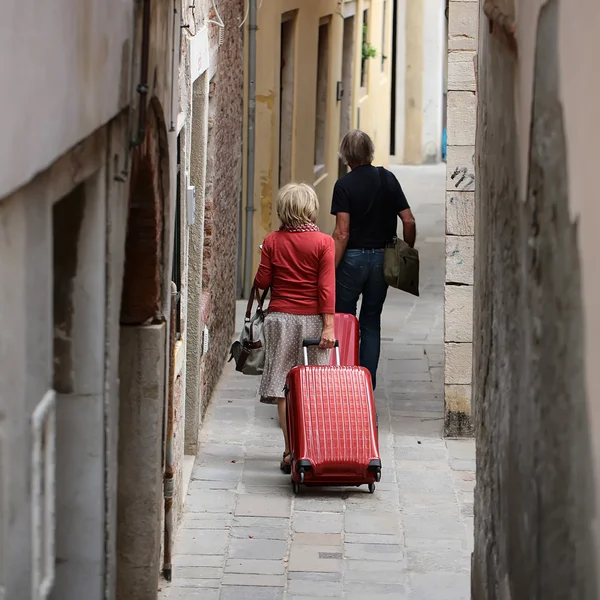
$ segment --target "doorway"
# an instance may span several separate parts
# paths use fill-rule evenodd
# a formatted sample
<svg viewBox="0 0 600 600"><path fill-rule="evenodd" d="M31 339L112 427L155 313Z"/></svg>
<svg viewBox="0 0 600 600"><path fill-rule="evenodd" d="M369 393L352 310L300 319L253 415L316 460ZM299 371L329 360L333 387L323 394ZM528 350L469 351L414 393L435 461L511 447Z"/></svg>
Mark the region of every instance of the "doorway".
<svg viewBox="0 0 600 600"><path fill-rule="evenodd" d="M343 38L342 73L342 94L340 112L340 142L346 134L350 131L351 127L352 91L354 44L355 16L349 16L344 19ZM345 175L348 171L348 167L338 158L338 177Z"/></svg>
<svg viewBox="0 0 600 600"><path fill-rule="evenodd" d="M278 188L282 187L292 180L293 132L294 104L295 49L295 37L296 11L282 14L280 49L280 90L279 125L279 167Z"/></svg>
<svg viewBox="0 0 600 600"><path fill-rule="evenodd" d="M103 598L105 562L105 409L104 405L105 299L105 174L101 170L89 180L81 184L52 206L53 253L53 386L56 391L56 575L53 589L49 596L51 600L76 600L83 597L95 600Z"/></svg>

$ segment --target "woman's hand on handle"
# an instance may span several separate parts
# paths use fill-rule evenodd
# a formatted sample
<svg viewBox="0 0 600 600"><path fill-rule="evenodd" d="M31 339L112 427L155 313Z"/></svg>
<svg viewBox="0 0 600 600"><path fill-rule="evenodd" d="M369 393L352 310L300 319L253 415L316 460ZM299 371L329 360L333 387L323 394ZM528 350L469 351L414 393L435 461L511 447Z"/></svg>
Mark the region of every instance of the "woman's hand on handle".
<svg viewBox="0 0 600 600"><path fill-rule="evenodd" d="M335 343L334 316L333 314L323 314L323 328L320 342L319 347L322 349L330 349L334 347Z"/></svg>

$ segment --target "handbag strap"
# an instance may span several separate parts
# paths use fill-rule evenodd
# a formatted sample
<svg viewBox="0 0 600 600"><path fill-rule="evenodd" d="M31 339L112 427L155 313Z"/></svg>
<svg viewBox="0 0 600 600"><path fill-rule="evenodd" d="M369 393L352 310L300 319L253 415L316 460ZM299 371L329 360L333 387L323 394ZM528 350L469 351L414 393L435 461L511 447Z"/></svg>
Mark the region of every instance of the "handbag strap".
<svg viewBox="0 0 600 600"><path fill-rule="evenodd" d="M380 180L381 187L380 191L383 191L387 193L388 189L388 185L387 178L386 176L384 167L378 167L378 169Z"/></svg>
<svg viewBox="0 0 600 600"><path fill-rule="evenodd" d="M269 290L269 288L265 289L261 297L259 287L254 283L248 300L246 312L245 317L248 321L251 317L252 312L252 308L255 298L257 302L259 310L263 310L263 305Z"/></svg>

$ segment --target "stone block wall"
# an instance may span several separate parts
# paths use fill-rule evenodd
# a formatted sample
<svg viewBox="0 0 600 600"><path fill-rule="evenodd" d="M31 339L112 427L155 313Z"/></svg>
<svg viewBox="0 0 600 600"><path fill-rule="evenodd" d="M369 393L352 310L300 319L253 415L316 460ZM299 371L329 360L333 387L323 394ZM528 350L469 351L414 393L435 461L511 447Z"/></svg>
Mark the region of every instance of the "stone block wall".
<svg viewBox="0 0 600 600"><path fill-rule="evenodd" d="M474 202L475 182L474 153L477 99L476 92L476 59L478 16L478 2L474 0L449 0L448 45L447 153L446 208L446 267L445 290L445 434L451 437L472 435L471 409L473 282L474 245Z"/></svg>

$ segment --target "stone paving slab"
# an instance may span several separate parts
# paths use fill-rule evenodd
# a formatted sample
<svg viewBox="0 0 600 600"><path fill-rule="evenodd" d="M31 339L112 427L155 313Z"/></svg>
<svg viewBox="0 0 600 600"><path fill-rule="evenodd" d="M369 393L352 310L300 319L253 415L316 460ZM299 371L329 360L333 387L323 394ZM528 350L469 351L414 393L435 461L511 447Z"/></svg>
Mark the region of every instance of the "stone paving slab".
<svg viewBox="0 0 600 600"><path fill-rule="evenodd" d="M436 187L419 181L402 181L416 216L420 242L422 293L418 299L390 289L382 318L382 353L376 394L383 473L374 495L363 488L309 488L294 497L288 477L278 469L283 444L275 407L257 403L258 378L240 376L228 363L206 415L200 437L201 443L175 545L172 585L162 584L161 600L306 600L311 599L468 600L470 559L473 543L473 501L475 453L473 440L443 440L443 306L444 246L443 242L444 174L440 168L440 198L429 192Z"/></svg>

